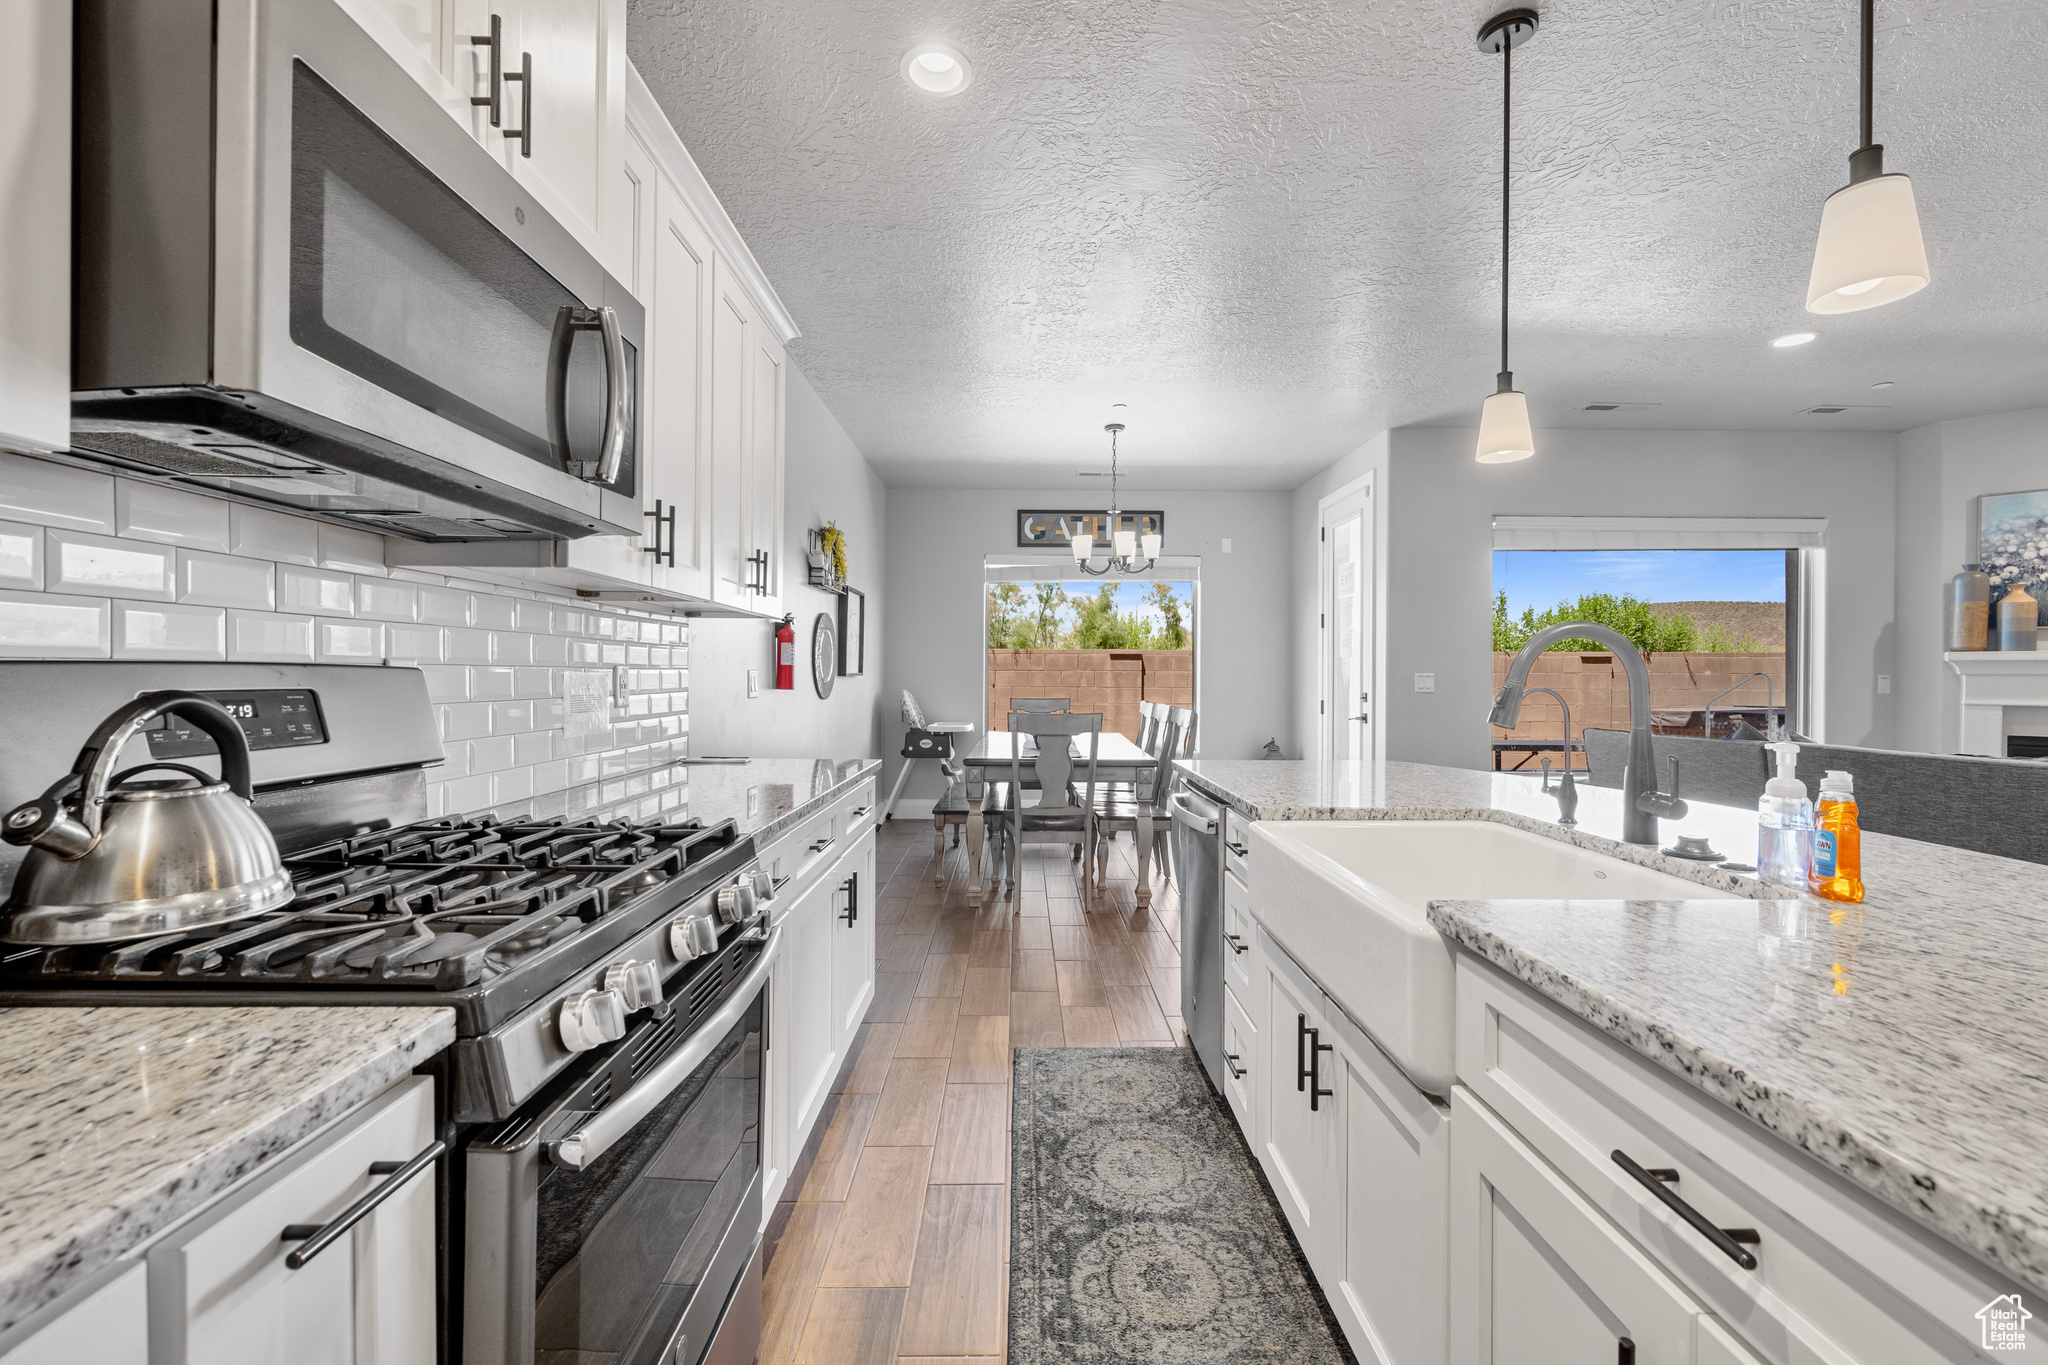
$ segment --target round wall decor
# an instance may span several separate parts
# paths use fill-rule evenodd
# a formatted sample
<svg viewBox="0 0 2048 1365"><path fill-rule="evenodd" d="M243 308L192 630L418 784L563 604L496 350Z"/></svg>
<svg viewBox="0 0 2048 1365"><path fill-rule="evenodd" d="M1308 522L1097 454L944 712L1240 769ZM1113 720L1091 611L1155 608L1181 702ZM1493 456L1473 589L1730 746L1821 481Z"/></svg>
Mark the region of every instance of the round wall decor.
<svg viewBox="0 0 2048 1365"><path fill-rule="evenodd" d="M812 668L814 684L819 698L827 698L831 694L838 671L838 647L835 621L830 614L821 613L815 618L812 654Z"/></svg>

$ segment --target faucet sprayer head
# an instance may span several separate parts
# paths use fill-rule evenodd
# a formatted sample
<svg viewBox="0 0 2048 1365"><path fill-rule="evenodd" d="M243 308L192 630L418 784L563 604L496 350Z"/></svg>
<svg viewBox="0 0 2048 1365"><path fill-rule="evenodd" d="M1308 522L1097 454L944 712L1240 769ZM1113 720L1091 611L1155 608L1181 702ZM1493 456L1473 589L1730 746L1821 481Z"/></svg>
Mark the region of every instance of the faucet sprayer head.
<svg viewBox="0 0 2048 1365"><path fill-rule="evenodd" d="M1524 696L1524 685L1511 679L1502 685L1495 697L1489 717L1491 725L1508 729L1516 725Z"/></svg>

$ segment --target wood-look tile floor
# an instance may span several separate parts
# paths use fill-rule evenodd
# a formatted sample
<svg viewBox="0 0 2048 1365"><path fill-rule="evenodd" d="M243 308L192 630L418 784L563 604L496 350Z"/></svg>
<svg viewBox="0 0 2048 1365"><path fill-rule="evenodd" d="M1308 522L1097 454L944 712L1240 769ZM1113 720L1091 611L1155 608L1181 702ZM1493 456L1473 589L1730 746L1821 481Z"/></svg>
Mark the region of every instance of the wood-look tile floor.
<svg viewBox="0 0 2048 1365"><path fill-rule="evenodd" d="M1137 909L1135 859L1127 839L1111 855L1109 878L1083 906L1078 865L1061 845L1026 846L1018 885L968 905L965 849L949 847L935 870L930 823L909 818L884 824L878 843L876 1000L769 1223L762 1365L962 1365L1003 1356L1007 1321L1010 1058L1012 1047L1181 1045L1178 911L1173 891L1154 868L1152 906Z"/></svg>

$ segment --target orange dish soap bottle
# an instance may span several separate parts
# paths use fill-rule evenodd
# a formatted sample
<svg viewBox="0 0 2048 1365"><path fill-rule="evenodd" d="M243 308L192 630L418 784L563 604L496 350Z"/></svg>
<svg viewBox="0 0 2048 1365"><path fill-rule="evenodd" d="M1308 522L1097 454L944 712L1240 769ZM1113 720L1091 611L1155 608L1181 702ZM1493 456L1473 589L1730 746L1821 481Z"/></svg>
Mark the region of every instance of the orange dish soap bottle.
<svg viewBox="0 0 2048 1365"><path fill-rule="evenodd" d="M1852 776L1845 771L1833 770L1826 772L1820 784L1809 889L1817 897L1834 902L1861 903L1866 893L1860 877L1860 830Z"/></svg>

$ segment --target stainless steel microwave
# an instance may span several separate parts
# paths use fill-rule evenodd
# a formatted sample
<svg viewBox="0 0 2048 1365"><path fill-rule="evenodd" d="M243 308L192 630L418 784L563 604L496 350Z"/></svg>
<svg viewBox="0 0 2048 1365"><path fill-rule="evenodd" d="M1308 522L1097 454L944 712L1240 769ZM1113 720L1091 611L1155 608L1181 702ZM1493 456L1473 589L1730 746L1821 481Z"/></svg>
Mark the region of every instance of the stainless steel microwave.
<svg viewBox="0 0 2048 1365"><path fill-rule="evenodd" d="M82 0L78 7L73 458L416 540L556 539L642 530L635 442L644 311L630 293L333 0Z"/></svg>

